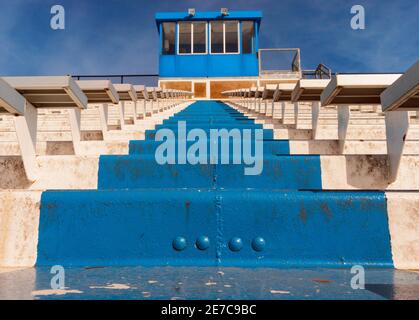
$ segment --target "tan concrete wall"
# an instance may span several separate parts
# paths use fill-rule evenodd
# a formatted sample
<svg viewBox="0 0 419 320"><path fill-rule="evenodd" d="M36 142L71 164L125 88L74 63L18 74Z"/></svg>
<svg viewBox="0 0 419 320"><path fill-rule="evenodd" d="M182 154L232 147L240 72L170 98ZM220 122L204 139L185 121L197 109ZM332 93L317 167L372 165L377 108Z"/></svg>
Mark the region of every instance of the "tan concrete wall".
<svg viewBox="0 0 419 320"><path fill-rule="evenodd" d="M164 89L172 89L188 91L192 91L192 81L166 81L162 80L161 82L160 80L160 87Z"/></svg>
<svg viewBox="0 0 419 320"><path fill-rule="evenodd" d="M194 97L197 98L206 98L207 96L207 83L205 82L195 82L194 85Z"/></svg>
<svg viewBox="0 0 419 320"><path fill-rule="evenodd" d="M35 265L37 254L38 234L40 207L40 202L41 192L15 191L2 191L0 195L0 266L5 267L30 267Z"/></svg>
<svg viewBox="0 0 419 320"><path fill-rule="evenodd" d="M388 159L386 155L367 156L365 155L351 155L347 156L321 156L322 185L324 189L335 190L356 189L379 190L419 190L419 156L404 156L401 161L399 174L395 182L390 182L389 174Z"/></svg>
<svg viewBox="0 0 419 320"><path fill-rule="evenodd" d="M257 80L251 81L242 81L236 80L238 81L211 81L210 84L211 99L222 99L226 97L221 94L221 93L225 91L239 89L248 88L253 87L257 85Z"/></svg>
<svg viewBox="0 0 419 320"><path fill-rule="evenodd" d="M419 270L419 198L418 193L398 192L387 192L386 194L392 250L394 264L397 269L414 269Z"/></svg>

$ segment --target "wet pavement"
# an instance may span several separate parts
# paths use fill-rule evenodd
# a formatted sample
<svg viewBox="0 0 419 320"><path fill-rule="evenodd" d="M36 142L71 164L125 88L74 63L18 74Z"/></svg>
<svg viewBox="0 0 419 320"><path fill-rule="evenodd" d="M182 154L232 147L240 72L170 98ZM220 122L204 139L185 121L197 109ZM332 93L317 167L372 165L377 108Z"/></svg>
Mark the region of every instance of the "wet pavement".
<svg viewBox="0 0 419 320"><path fill-rule="evenodd" d="M105 267L65 268L65 290L51 290L51 279L55 276L47 266L18 270L0 269L0 299L106 299L116 300L121 299L137 300L150 299L176 300L189 299L221 300L228 299L238 300L305 299L360 299L364 300L401 299L419 299L419 273L386 269L365 269L365 289L352 289L351 280L355 275L348 269L283 269L259 268L179 267Z"/></svg>

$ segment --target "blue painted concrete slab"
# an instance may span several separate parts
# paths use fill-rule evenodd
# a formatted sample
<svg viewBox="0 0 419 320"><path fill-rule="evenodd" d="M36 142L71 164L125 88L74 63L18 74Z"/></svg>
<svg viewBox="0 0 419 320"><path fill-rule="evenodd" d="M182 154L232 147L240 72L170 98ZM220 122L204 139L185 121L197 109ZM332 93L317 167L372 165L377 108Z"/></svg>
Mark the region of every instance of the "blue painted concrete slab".
<svg viewBox="0 0 419 320"><path fill-rule="evenodd" d="M262 135L262 139L265 140L270 140L274 139L274 134L273 130L263 130ZM146 130L145 133L145 138L148 139L155 140L157 130ZM179 138L177 127L171 129L173 133L175 138ZM210 132L211 128L200 128L207 134L205 135L210 136ZM244 136L245 132L246 129L237 128L240 132L240 136ZM255 130L250 131L250 137L255 140ZM235 129L235 127L230 127L232 128L226 129L228 130ZM217 128L212 128L215 129Z"/></svg>
<svg viewBox="0 0 419 320"><path fill-rule="evenodd" d="M172 116L168 119L179 118L177 117L182 118L183 117L187 119L193 119L197 121L201 121L207 119L211 119L215 120L221 118L225 120L243 119L247 119L252 120L252 119L247 118L241 113L237 111L231 112L227 110L222 110L218 112L205 112L205 110L200 109L195 112L191 112L181 111ZM201 117L198 119L195 117L197 116Z"/></svg>
<svg viewBox="0 0 419 320"><path fill-rule="evenodd" d="M383 193L325 192L286 192L270 190L248 191L244 190L229 190L219 191L187 188L187 190L153 189L118 191L52 191L43 193L39 234L37 265L92 266L178 265L185 266L208 265L262 267L272 266L279 267L346 267L356 264L383 267L392 267L392 262L385 197ZM200 250L196 240L205 237L208 249ZM179 238L183 238L184 247L178 248Z"/></svg>
<svg viewBox="0 0 419 320"><path fill-rule="evenodd" d="M271 190L262 190L254 192L243 192L227 191L219 193L223 220L223 244L235 237L240 237L243 242L243 249L236 253L223 245L221 256L224 265L231 266L249 265L291 267L350 267L356 264L372 267L393 267L388 226L386 201L383 193L372 192L278 192ZM254 241L260 238L264 238L263 251L257 252Z"/></svg>
<svg viewBox="0 0 419 320"><path fill-rule="evenodd" d="M155 130L147 132L146 141L131 141L129 155L100 156L98 190L86 191L49 191L42 194L37 265L95 266L229 266L290 268L291 267L323 267L346 268L354 264L392 269L392 262L385 195L380 192L322 192L321 168L319 155L289 155L289 141L273 141L273 130L264 130L263 151L263 158L257 157L264 169L257 175L247 175L245 170L254 167L255 163L227 164L181 164L177 158L176 164L159 165L155 158L155 150L159 143L154 140ZM213 126L242 127L257 128L252 122L241 122L234 117L242 117L222 102L196 102L169 120L190 119L191 127L205 128L207 132ZM176 122L162 125L175 128Z"/></svg>
<svg viewBox="0 0 419 320"><path fill-rule="evenodd" d="M161 165L156 162L155 154L149 155L105 156L100 157L98 189L125 189L154 187L173 188L209 188L213 187L220 188L248 188L313 190L318 190L322 188L319 156L280 156L265 155L263 159L259 158L262 172L256 175L249 175L244 169L256 167L258 164L210 164L209 155L207 164L165 164Z"/></svg>
<svg viewBox="0 0 419 320"><path fill-rule="evenodd" d="M125 189L148 188L212 188L214 185L214 175L215 165L207 164L188 165L186 164L175 164L159 165L156 161L154 155L131 155L127 156L104 156L100 157L99 168L98 189Z"/></svg>
<svg viewBox="0 0 419 320"><path fill-rule="evenodd" d="M195 239L203 233L215 240L217 229L212 194L204 190L200 192L167 191L157 190L153 191L143 190L139 191L103 191L43 192L40 225L37 265L92 266L102 266L117 265L122 266L145 265L215 265L215 247L211 246L207 251L200 251L193 247ZM188 238L187 248L181 253L175 250L172 245L173 240L179 236Z"/></svg>
<svg viewBox="0 0 419 320"><path fill-rule="evenodd" d="M215 179L217 187L222 188L241 188L264 189L301 190L321 190L322 186L320 160L320 156L270 155L265 154L263 158L263 170L261 174L253 175L245 174L245 168L254 167L254 165L239 164L241 165L229 164L223 165L221 164L216 166L216 175Z"/></svg>
<svg viewBox="0 0 419 320"><path fill-rule="evenodd" d="M162 143L161 141L147 140L131 140L129 146L129 155L139 155L141 154L146 155L155 154L156 150ZM289 155L290 153L289 144L288 140L274 140L270 141L268 140L263 142L263 153L266 155ZM240 145L243 148L243 145L250 143L251 149L251 154L254 155L255 153L255 140L251 140L249 141L242 141ZM196 141L186 141L186 148L189 149L189 147L196 143ZM208 154L210 151L210 140L207 140L207 148ZM229 149L231 155L233 151L232 145ZM179 140L176 143L176 151L178 149ZM219 146L219 155L221 155L221 150ZM219 142L221 146L221 138ZM243 152L242 148L241 155Z"/></svg>
<svg viewBox="0 0 419 320"><path fill-rule="evenodd" d="M205 117L204 115L199 115L183 116L180 114L172 118L166 119L165 121L183 120L188 122L195 123L201 123L205 124L218 123L218 122L223 123L247 123L253 125L259 125L255 123L252 119L246 119L244 118L240 115L235 115L215 116L209 115Z"/></svg>
<svg viewBox="0 0 419 320"><path fill-rule="evenodd" d="M262 125L249 124L245 124L234 122L228 124L222 123L197 123L185 121L186 129L186 133L193 129L201 129L207 131L210 129L224 129L228 130L237 129L242 130L247 129L251 130L258 129L263 129ZM178 130L179 127L177 123L175 124L166 124L158 125L154 128L157 130L164 128L174 130L172 131Z"/></svg>

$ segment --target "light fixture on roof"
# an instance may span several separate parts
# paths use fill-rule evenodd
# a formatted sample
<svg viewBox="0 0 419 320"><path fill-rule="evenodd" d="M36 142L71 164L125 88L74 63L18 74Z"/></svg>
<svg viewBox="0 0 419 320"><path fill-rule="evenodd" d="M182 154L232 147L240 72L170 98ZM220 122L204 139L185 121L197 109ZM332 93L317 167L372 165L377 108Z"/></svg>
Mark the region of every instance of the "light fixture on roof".
<svg viewBox="0 0 419 320"><path fill-rule="evenodd" d="M229 15L228 8L221 8L221 15L224 16L228 16Z"/></svg>
<svg viewBox="0 0 419 320"><path fill-rule="evenodd" d="M188 11L188 15L191 17L195 16L196 10L195 12L195 8L189 8Z"/></svg>

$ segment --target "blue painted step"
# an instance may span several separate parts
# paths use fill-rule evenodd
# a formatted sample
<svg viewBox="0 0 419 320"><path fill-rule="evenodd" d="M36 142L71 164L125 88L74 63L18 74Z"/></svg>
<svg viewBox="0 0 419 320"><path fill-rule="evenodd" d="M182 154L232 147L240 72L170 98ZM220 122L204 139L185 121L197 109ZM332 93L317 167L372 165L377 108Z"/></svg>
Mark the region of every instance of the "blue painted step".
<svg viewBox="0 0 419 320"><path fill-rule="evenodd" d="M199 164L195 165L187 164L170 164L158 165L154 155L139 155L116 156L100 156L98 189L115 189L156 188L160 187L167 188L247 188L312 190L318 190L322 188L319 156L277 156L267 155L260 161L263 165L263 170L260 175L245 175L245 168L255 167L255 164Z"/></svg>
<svg viewBox="0 0 419 320"><path fill-rule="evenodd" d="M273 130L263 130L262 134L263 136L263 140L273 140L274 138L274 134ZM157 130L146 130L145 133L145 139L148 139L155 140ZM173 133L176 138L178 137L178 133L177 126L176 128L172 128ZM210 129L212 128L204 128L201 127L209 137L210 134ZM238 129L240 132L241 136L244 136L245 132L244 129ZM255 130L251 130L251 136L254 140L255 134ZM231 128L227 129L229 131L234 128Z"/></svg>
<svg viewBox="0 0 419 320"><path fill-rule="evenodd" d="M163 143L159 141L149 140L131 140L129 146L129 155L151 154L155 154L157 147ZM289 144L288 140L268 140L262 142L264 154L269 155L289 155L290 151L289 148ZM255 140L249 140L252 147L251 151L252 155L255 153ZM187 148L196 143L195 141L186 141ZM210 140L207 140L207 149L209 153L210 147ZM230 154L232 154L233 148L233 144L229 144ZM241 145L248 145L249 141L242 141ZM178 140L176 143L176 149L179 142ZM221 146L222 141L219 141L219 146Z"/></svg>
<svg viewBox="0 0 419 320"><path fill-rule="evenodd" d="M214 119L210 120L200 119L190 119L186 117L176 117L176 118L164 120L162 124L175 124L177 125L179 121L186 121L188 125L189 123L206 125L209 124L226 124L224 125L233 124L246 124L250 125L254 124L254 121L249 119L237 119L233 120L229 119Z"/></svg>
<svg viewBox="0 0 419 320"><path fill-rule="evenodd" d="M201 107L194 107L194 105L192 105L186 109L177 113L178 114L188 114L186 115L192 114L200 116L201 115L209 116L216 115L242 115L242 113L238 111L232 109L218 108L212 108L212 109L205 106ZM202 102L197 102L196 106L197 105L202 105Z"/></svg>
<svg viewBox="0 0 419 320"><path fill-rule="evenodd" d="M246 129L250 130L259 129L263 129L262 125L246 124L240 124L235 123L227 124L220 124L216 123L212 124L205 124L189 122L185 122L186 130L188 132L193 129L201 129L205 131L207 131L210 129L226 129L230 131L230 130L237 129L242 130ZM162 124L157 126L156 125L155 130L163 129L164 128L174 130L172 131L178 130L178 124Z"/></svg>
<svg viewBox="0 0 419 320"><path fill-rule="evenodd" d="M320 156L315 155L289 155L289 141L273 141L273 130L264 130L263 145L264 149L263 160L263 170L259 176L245 175L245 168L254 167L253 163L247 164L159 165L155 159L155 147L161 143L154 141L155 130L148 130L145 141L131 141L129 156L100 156L98 190L88 191L52 191L42 193L37 265L95 266L166 265L272 267L350 267L355 264L374 267L393 267L390 245L385 194L378 192L322 192ZM162 127L177 128L177 121L186 120L189 126L202 128L208 132L211 127L248 127L252 129L260 127L251 120L244 120L243 115L220 102L202 101L194 104L167 120Z"/></svg>
<svg viewBox="0 0 419 320"><path fill-rule="evenodd" d="M199 115L189 114L183 114L179 113L175 115L168 118L167 120L180 119L190 120L201 121L211 121L222 120L231 121L246 120L251 122L255 120L251 119L250 119L246 117L241 114L235 114L231 115L229 114L221 115L223 114L217 115L210 114L206 115L200 114Z"/></svg>
<svg viewBox="0 0 419 320"><path fill-rule="evenodd" d="M42 199L37 262L37 266L52 265L76 266L187 265L199 266L203 265L285 267L350 267L357 264L373 267L393 267L392 262L385 195L378 192L282 192L270 190L251 191L243 189L217 191L188 189L189 190L153 189L122 191L59 191L43 192Z"/></svg>

